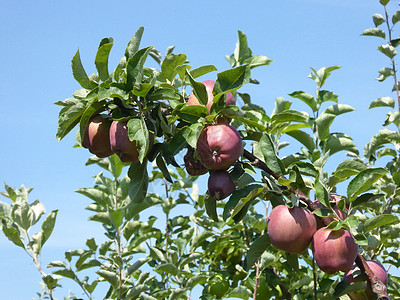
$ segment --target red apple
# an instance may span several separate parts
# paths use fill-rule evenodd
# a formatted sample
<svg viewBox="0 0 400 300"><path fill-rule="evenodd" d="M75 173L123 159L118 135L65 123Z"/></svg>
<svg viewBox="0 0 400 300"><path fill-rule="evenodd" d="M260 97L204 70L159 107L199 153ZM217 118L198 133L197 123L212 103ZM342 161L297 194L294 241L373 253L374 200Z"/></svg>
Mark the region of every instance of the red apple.
<svg viewBox="0 0 400 300"><path fill-rule="evenodd" d="M218 124L205 127L200 134L199 138L198 138L196 150L197 156L201 163L209 170L215 170L226 169L233 165L243 152L242 141L240 136L237 130L228 124Z"/></svg>
<svg viewBox="0 0 400 300"><path fill-rule="evenodd" d="M110 142L112 150L116 153L122 162L127 163L133 162L137 162L139 157L138 147L136 141L132 141L129 139L128 132L127 121L113 121L110 128ZM150 145L152 145L154 138L153 134L149 134Z"/></svg>
<svg viewBox="0 0 400 300"><path fill-rule="evenodd" d="M224 199L230 195L232 194L235 189L235 184L231 178L230 174L225 170L217 170L212 172L211 171L208 181L208 191L211 197L216 200L220 200Z"/></svg>
<svg viewBox="0 0 400 300"><path fill-rule="evenodd" d="M213 90L215 82L216 81L211 80L207 80L202 82L205 85L208 96L208 101L206 107L209 114L210 110L213 103ZM196 97L193 92L192 92L189 97L187 105L202 105ZM227 93L226 96L226 105L233 105L237 102L236 101L232 93Z"/></svg>
<svg viewBox="0 0 400 300"><path fill-rule="evenodd" d="M372 271L383 284L387 287L388 281L388 277L385 269L381 263L377 261L370 260L365 261ZM371 285L369 281L368 281L365 291L352 292L347 295L353 300L368 300L377 299L377 294L373 293ZM351 285L353 283L357 281L363 281L367 280L365 275L362 274L356 277L353 276L353 272L359 268L355 264L352 269L345 274L343 278L347 283Z"/></svg>
<svg viewBox="0 0 400 300"><path fill-rule="evenodd" d="M329 274L333 274L339 271L347 272L351 269L358 253L358 246L350 232L344 229L334 231L330 230L325 230L326 227L323 227L314 234L312 241L312 251L317 264L321 270Z"/></svg>
<svg viewBox="0 0 400 300"><path fill-rule="evenodd" d="M184 157L184 161L186 170L189 175L193 176L197 176L202 175L208 172L208 169L202 165L200 161L195 157L195 153L194 149L188 149L188 150Z"/></svg>
<svg viewBox="0 0 400 300"><path fill-rule="evenodd" d="M84 136L82 142L82 146L87 149L93 154L100 158L104 158L109 156L113 154L110 143L109 132L111 121L102 117L101 115L94 115L89 121L85 129Z"/></svg>
<svg viewBox="0 0 400 300"><path fill-rule="evenodd" d="M298 207L289 208L285 205L279 205L272 209L268 221L268 233L272 244L275 248L283 250L289 253L302 253L307 249L313 236L317 229L317 225L315 217L309 210Z"/></svg>

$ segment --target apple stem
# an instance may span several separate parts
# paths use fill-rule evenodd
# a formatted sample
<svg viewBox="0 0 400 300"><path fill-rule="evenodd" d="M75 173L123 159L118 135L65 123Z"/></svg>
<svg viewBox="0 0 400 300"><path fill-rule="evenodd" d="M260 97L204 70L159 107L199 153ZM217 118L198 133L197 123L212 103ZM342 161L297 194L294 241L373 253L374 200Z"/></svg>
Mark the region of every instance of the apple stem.
<svg viewBox="0 0 400 300"><path fill-rule="evenodd" d="M355 261L355 262L360 269L362 273L366 275L374 293L378 296L378 300L390 300L387 294L386 287L376 276L367 264L365 260L359 252ZM276 179L285 178L283 175L274 172L267 166L265 162L261 160L247 150L244 150L243 156L251 162L252 164L261 169ZM311 200L299 190L294 191L293 189L290 190L298 196L298 198L307 204L309 210L314 211L319 208L323 207L323 205L316 203ZM315 216L321 220L325 224L323 225L328 225L332 222L332 218L323 218ZM281 188L287 189L285 186Z"/></svg>

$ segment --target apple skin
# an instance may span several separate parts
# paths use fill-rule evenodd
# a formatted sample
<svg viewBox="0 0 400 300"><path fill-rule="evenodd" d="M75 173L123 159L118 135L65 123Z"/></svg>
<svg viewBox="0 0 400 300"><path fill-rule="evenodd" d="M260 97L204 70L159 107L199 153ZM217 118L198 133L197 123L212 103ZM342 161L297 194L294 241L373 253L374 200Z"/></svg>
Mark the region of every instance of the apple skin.
<svg viewBox="0 0 400 300"><path fill-rule="evenodd" d="M202 165L200 161L195 159L194 154L195 154L194 149L188 149L188 150L184 157L184 161L186 170L189 175L194 176L199 176L207 173L208 169Z"/></svg>
<svg viewBox="0 0 400 300"><path fill-rule="evenodd" d="M231 178L230 174L225 170L217 170L211 172L208 181L208 191L211 197L216 200L223 200L234 192L236 186L235 184Z"/></svg>
<svg viewBox="0 0 400 300"><path fill-rule="evenodd" d="M327 227L324 227L317 230L312 239L312 251L317 264L321 270L329 274L333 274L339 271L347 272L352 268L358 252L358 246L350 232L344 229L340 229L336 231L328 230L323 230Z"/></svg>
<svg viewBox="0 0 400 300"><path fill-rule="evenodd" d="M208 96L208 101L206 105L206 107L209 114L213 103L213 90L215 83L215 81L211 80L206 80L201 82L205 85ZM187 105L202 105L196 97L193 92L192 92L189 97ZM235 105L236 101L232 93L227 93L226 96L226 105Z"/></svg>
<svg viewBox="0 0 400 300"><path fill-rule="evenodd" d="M388 281L388 276L384 267L380 262L372 260L365 261L372 271L383 284L387 287ZM353 300L370 300L378 298L374 292L373 294L372 288L368 280L367 282L367 286L365 290L366 291L362 291L352 292L347 295ZM344 274L343 278L350 286L354 282L359 281L363 281L367 280L364 275L360 275L356 277L353 277L353 272L357 269L357 265L354 264L351 270Z"/></svg>
<svg viewBox="0 0 400 300"><path fill-rule="evenodd" d="M111 123L108 119L103 118L102 116L98 114L90 118L85 130L84 136L82 142L82 147L86 148L93 154L100 158L104 158L109 156L114 153L111 148L109 135L109 131Z"/></svg>
<svg viewBox="0 0 400 300"><path fill-rule="evenodd" d="M271 210L268 221L268 232L272 245L276 248L284 251L288 253L295 253L299 254L305 251L308 247L314 234L317 229L317 223L315 217L309 210L298 207L289 208L285 205L278 205Z"/></svg>
<svg viewBox="0 0 400 300"><path fill-rule="evenodd" d="M205 127L200 134L197 142L196 149L197 156L201 163L209 170L223 170L228 168L236 162L243 152L242 140L237 130L228 124L216 124Z"/></svg>
<svg viewBox="0 0 400 300"><path fill-rule="evenodd" d="M136 141L130 141L128 133L127 121L112 121L110 128L110 140L111 148L118 156L122 162L127 163L132 163L137 162L139 157L138 146L136 145ZM149 135L150 145L149 147L150 149L154 141L154 135L150 133Z"/></svg>

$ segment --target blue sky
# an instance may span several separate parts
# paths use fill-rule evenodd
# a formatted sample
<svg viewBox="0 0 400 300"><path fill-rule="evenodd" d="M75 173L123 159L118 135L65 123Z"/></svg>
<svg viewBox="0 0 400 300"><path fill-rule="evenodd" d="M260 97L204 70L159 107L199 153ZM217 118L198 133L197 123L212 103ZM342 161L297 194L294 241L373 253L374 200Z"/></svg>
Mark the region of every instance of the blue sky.
<svg viewBox="0 0 400 300"><path fill-rule="evenodd" d="M287 95L299 89L312 94L316 91L313 82L307 77L311 67L318 68L336 65L344 66L328 79L326 88L339 94L339 102L353 106L357 110L349 115L339 116L333 130L344 132L351 136L360 150L381 127L387 111L383 109L368 110L369 103L380 96L391 96L392 81L381 83L375 80L380 68L388 66L388 60L376 50L379 44L378 38L360 36L363 30L373 26L372 14L383 13L380 2L363 0L341 1L334 0L272 1L268 0L240 1L211 0L195 1L20 1L2 0L0 14L0 67L0 105L0 181L17 188L22 184L35 188L31 195L31 202L38 198L49 210L60 209L55 230L44 251L43 263L63 258L64 250L82 247L87 237L102 235L100 226L86 222L89 213L83 209L90 202L73 190L93 185L93 176L101 170L83 166L90 155L85 149L73 149L73 133L58 143L55 138L59 108L52 103L71 96L79 86L72 76L70 62L78 47L88 75L95 71L94 58L100 39L112 36L115 40L110 59L110 69L114 68L122 56L127 43L139 26L145 26L142 47L153 45L164 54L167 46L176 45L175 53L186 53L193 67L214 63L219 72L230 67L224 56L233 53L237 39L237 30L242 30L247 36L249 45L254 54L266 55L274 61L269 66L258 68L251 74L262 84L245 86L240 90L251 94L253 102L262 106L271 113L276 97L291 98ZM13 246L0 234L0 288L5 299L31 299L39 288L40 277L23 251ZM298 103L294 106L303 110L308 109ZM391 9L397 7L392 0Z"/></svg>

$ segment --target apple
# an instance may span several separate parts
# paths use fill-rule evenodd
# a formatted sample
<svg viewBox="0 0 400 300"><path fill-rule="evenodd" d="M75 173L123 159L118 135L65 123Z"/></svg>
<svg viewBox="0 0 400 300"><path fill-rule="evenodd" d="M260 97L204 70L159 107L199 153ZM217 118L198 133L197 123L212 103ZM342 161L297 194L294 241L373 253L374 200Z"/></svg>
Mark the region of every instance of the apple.
<svg viewBox="0 0 400 300"><path fill-rule="evenodd" d="M243 150L242 141L240 136L237 130L228 124L216 124L205 127L201 132L197 141L196 150L197 156L201 163L209 170L217 170L226 169L233 165L242 154Z"/></svg>
<svg viewBox="0 0 400 300"><path fill-rule="evenodd" d="M320 269L329 274L333 274L339 271L347 272L351 269L358 253L358 246L350 232L344 229L334 230L336 231L329 230L325 230L326 226L317 230L312 239L312 251L316 262Z"/></svg>
<svg viewBox="0 0 400 300"><path fill-rule="evenodd" d="M369 267L372 271L383 284L387 286L388 282L388 278L387 273L384 267L380 262L372 260L367 260L366 262ZM367 288L363 291L351 292L347 295L353 300L362 300L377 299L377 294L373 293L371 285L369 281L367 281ZM355 263L353 267L349 272L345 273L343 279L350 285L358 281L363 281L367 280L364 274L354 277L353 275L354 271L359 270Z"/></svg>
<svg viewBox="0 0 400 300"><path fill-rule="evenodd" d="M84 136L82 142L82 147L86 148L93 154L100 158L104 158L109 156L113 154L110 143L109 132L111 121L102 117L99 113L91 118L86 126Z"/></svg>
<svg viewBox="0 0 400 300"><path fill-rule="evenodd" d="M208 96L208 101L206 105L206 107L209 114L213 103L213 99L214 95L213 94L213 90L215 83L215 81L211 80L206 80L201 82L205 85ZM202 105L196 97L193 92L192 92L189 97L187 105ZM227 93L226 96L226 105L235 105L236 101L232 93Z"/></svg>
<svg viewBox="0 0 400 300"><path fill-rule="evenodd" d="M200 161L195 157L195 153L194 149L188 149L188 150L184 157L184 161L186 170L189 175L193 176L197 176L202 175L208 172L208 169L202 165Z"/></svg>
<svg viewBox="0 0 400 300"><path fill-rule="evenodd" d="M111 123L110 130L110 140L111 148L118 156L122 162L127 163L133 162L137 162L139 157L138 147L136 141L132 141L129 139L128 132L127 121L118 121L116 120ZM152 145L154 140L154 136L150 132L149 137L150 141L150 145Z"/></svg>
<svg viewBox="0 0 400 300"><path fill-rule="evenodd" d="M208 191L211 197L216 200L220 200L224 199L230 195L232 194L235 189L236 185L235 184L231 178L230 174L225 170L216 170L211 172L208 181Z"/></svg>
<svg viewBox="0 0 400 300"><path fill-rule="evenodd" d="M278 205L272 209L268 219L268 232L272 245L276 248L291 253L296 253L298 254L304 252L308 247L314 234L317 229L317 223L315 217L309 210L298 207L289 208L285 205Z"/></svg>

